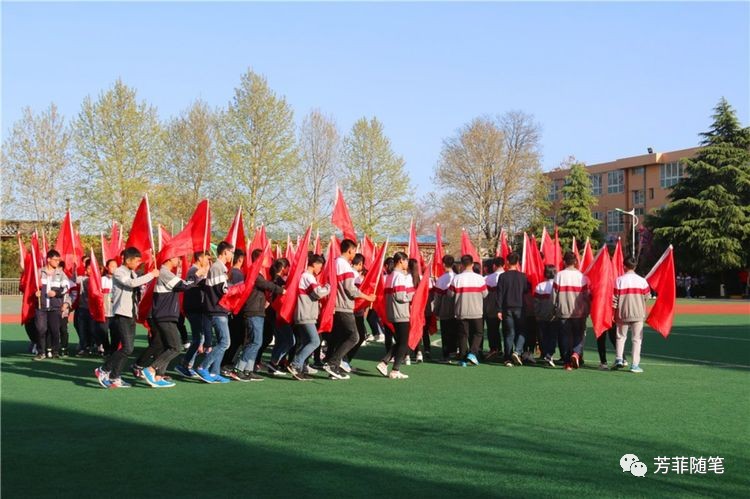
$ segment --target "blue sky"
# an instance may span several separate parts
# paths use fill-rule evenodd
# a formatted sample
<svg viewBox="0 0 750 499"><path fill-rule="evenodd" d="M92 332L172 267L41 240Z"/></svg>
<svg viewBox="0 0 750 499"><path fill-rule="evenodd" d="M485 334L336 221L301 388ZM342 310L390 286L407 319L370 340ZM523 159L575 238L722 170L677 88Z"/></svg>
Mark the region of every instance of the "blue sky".
<svg viewBox="0 0 750 499"><path fill-rule="evenodd" d="M85 95L96 96L119 77L138 90L139 96L157 107L162 118L178 113L199 96L215 107L226 105L241 74L250 67L266 76L273 89L287 97L298 120L314 107L334 116L343 133L361 116L377 116L384 124L396 152L402 155L419 194L430 190L432 173L443 140L475 116L521 110L534 115L542 127L543 167L550 170L571 154L590 164L644 153L649 146L661 151L695 146L710 122L710 112L721 96L727 97L746 126L749 117L750 7L748 3L388 3L267 4L263 3L90 3L54 4L2 2L2 129L4 135L26 105L38 111L54 101L68 119L75 116Z"/></svg>

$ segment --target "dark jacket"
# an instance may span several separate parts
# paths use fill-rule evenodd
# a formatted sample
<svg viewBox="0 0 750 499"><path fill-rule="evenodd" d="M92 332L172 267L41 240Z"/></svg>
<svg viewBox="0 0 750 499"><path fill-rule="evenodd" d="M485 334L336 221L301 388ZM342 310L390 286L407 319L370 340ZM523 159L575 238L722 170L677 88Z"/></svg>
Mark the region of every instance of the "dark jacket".
<svg viewBox="0 0 750 499"><path fill-rule="evenodd" d="M248 317L265 316L266 314L265 306L266 300L266 291L269 291L275 294L279 294L284 290L281 287L267 280L259 274L256 279L254 287L248 299L242 308L242 312L243 316Z"/></svg>
<svg viewBox="0 0 750 499"><path fill-rule="evenodd" d="M503 273L499 276L496 292L496 306L498 311L503 312L509 309L524 309L524 295L530 291L530 284L525 274L517 270L510 270Z"/></svg>
<svg viewBox="0 0 750 499"><path fill-rule="evenodd" d="M161 266L160 274L154 289L151 313L151 318L161 322L177 322L180 316L179 293L190 289L196 287L197 283L194 277L184 281L177 276L165 266Z"/></svg>

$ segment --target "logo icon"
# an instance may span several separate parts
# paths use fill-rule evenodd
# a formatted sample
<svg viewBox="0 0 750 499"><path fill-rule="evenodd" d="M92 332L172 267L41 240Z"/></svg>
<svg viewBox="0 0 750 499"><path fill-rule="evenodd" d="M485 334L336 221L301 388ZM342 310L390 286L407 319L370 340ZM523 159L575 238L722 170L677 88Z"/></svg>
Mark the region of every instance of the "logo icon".
<svg viewBox="0 0 750 499"><path fill-rule="evenodd" d="M624 454L620 460L620 465L623 472L629 472L633 475L639 477L644 477L647 472L647 467L645 463L641 462L637 456L633 454Z"/></svg>

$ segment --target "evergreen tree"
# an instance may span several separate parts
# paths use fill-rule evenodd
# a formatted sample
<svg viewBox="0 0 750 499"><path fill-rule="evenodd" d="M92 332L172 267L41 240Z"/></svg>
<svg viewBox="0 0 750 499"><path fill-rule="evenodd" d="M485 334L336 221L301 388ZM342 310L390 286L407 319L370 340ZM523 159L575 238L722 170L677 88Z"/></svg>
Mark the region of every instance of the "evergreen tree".
<svg viewBox="0 0 750 499"><path fill-rule="evenodd" d="M664 243L672 243L675 248L675 255L681 268L706 272L721 272L740 268L748 264L750 237L750 129L741 126L732 107L723 97L715 108L712 125L709 131L701 134L703 147L693 159L683 160L688 175L676 184L669 195L670 203L647 220L647 224L653 228L654 235Z"/></svg>
<svg viewBox="0 0 750 499"><path fill-rule="evenodd" d="M573 163L566 178L566 183L562 189L563 198L560 205L559 218L559 233L562 245L566 250L570 248L574 236L577 242L583 243L587 238L591 238L592 244L599 239L599 221L593 216L592 208L599 203L592 192L591 180L585 166L580 163Z"/></svg>

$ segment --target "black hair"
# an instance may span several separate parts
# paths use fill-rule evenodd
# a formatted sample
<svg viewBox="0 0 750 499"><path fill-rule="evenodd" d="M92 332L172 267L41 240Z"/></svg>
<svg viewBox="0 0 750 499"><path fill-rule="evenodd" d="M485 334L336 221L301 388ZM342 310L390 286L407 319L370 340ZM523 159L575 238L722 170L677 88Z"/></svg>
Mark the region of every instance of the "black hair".
<svg viewBox="0 0 750 499"><path fill-rule="evenodd" d="M392 257L388 257L384 259L383 267L384 267L385 272L390 274L393 270L395 265L394 258Z"/></svg>
<svg viewBox="0 0 750 499"><path fill-rule="evenodd" d="M325 259L320 255L315 254L311 252L308 256L308 261L307 266L311 266L318 263L325 265Z"/></svg>
<svg viewBox="0 0 750 499"><path fill-rule="evenodd" d="M138 258L142 257L142 255L139 249L135 247L129 247L124 250L122 254L123 258L123 261L127 261L134 258Z"/></svg>
<svg viewBox="0 0 750 499"><path fill-rule="evenodd" d="M624 258L624 260L623 264L625 268L629 270L633 270L636 268L637 264L637 260L631 256L628 256Z"/></svg>
<svg viewBox="0 0 750 499"><path fill-rule="evenodd" d="M472 271L475 273L480 274L481 272L481 266L478 262L474 262L472 265Z"/></svg>
<svg viewBox="0 0 750 499"><path fill-rule="evenodd" d="M83 260L84 265L84 269L89 267L91 264L91 258L89 257L85 257Z"/></svg>
<svg viewBox="0 0 750 499"><path fill-rule="evenodd" d="M554 279L556 275L557 271L555 265L545 265L544 270L544 278L547 279Z"/></svg>
<svg viewBox="0 0 750 499"><path fill-rule="evenodd" d="M233 264L237 264L238 263L240 259L244 259L245 255L245 253L243 249L237 248L234 253Z"/></svg>
<svg viewBox="0 0 750 499"><path fill-rule="evenodd" d="M394 265L399 263L404 260L408 260L408 256L406 253L402 252L397 252L393 255Z"/></svg>
<svg viewBox="0 0 750 499"><path fill-rule="evenodd" d="M410 258L408 260L408 273L411 275L414 287L418 286L420 279L420 271L418 259Z"/></svg>
<svg viewBox="0 0 750 499"><path fill-rule="evenodd" d="M563 261L565 265L566 266L570 266L575 264L576 262L576 258L574 253L570 251L567 251L563 256Z"/></svg>
<svg viewBox="0 0 750 499"><path fill-rule="evenodd" d="M255 262L261 255L263 252L263 250L259 249L255 249L251 254L251 262Z"/></svg>
<svg viewBox="0 0 750 499"><path fill-rule="evenodd" d="M193 260L195 261L199 260L202 256L210 256L210 253L207 251L198 251L193 254Z"/></svg>
<svg viewBox="0 0 750 499"><path fill-rule="evenodd" d="M364 261L365 259L363 254L359 253L357 253L353 258L352 262L351 263L352 265L356 265L362 263L364 266Z"/></svg>
<svg viewBox="0 0 750 499"><path fill-rule="evenodd" d="M473 262L473 257L470 255L463 255L461 258L461 264L463 267L467 267L472 266Z"/></svg>
<svg viewBox="0 0 750 499"><path fill-rule="evenodd" d="M344 239L341 241L340 246L340 250L342 254L347 252L348 250L352 248L356 248L356 243L350 239Z"/></svg>
<svg viewBox="0 0 750 499"><path fill-rule="evenodd" d="M454 257L451 255L444 255L442 259L442 261L443 265L447 267L451 267L454 265L455 261Z"/></svg>
<svg viewBox="0 0 750 499"><path fill-rule="evenodd" d="M288 259L282 257L275 260L270 270L270 272L272 279L279 275L282 270L290 266Z"/></svg>
<svg viewBox="0 0 750 499"><path fill-rule="evenodd" d="M60 253L56 250L54 249L50 249L47 253L46 258L50 259L51 258L57 258L61 257Z"/></svg>
<svg viewBox="0 0 750 499"><path fill-rule="evenodd" d="M492 259L492 263L494 267L500 268L504 266L505 262L505 260L501 257L496 257Z"/></svg>
<svg viewBox="0 0 750 499"><path fill-rule="evenodd" d="M513 252L508 255L507 260L508 264L511 265L517 265L520 259L518 253Z"/></svg>
<svg viewBox="0 0 750 499"><path fill-rule="evenodd" d="M232 244L226 241L223 241L218 244L216 252L218 257L219 256L227 250L231 250L235 247Z"/></svg>

